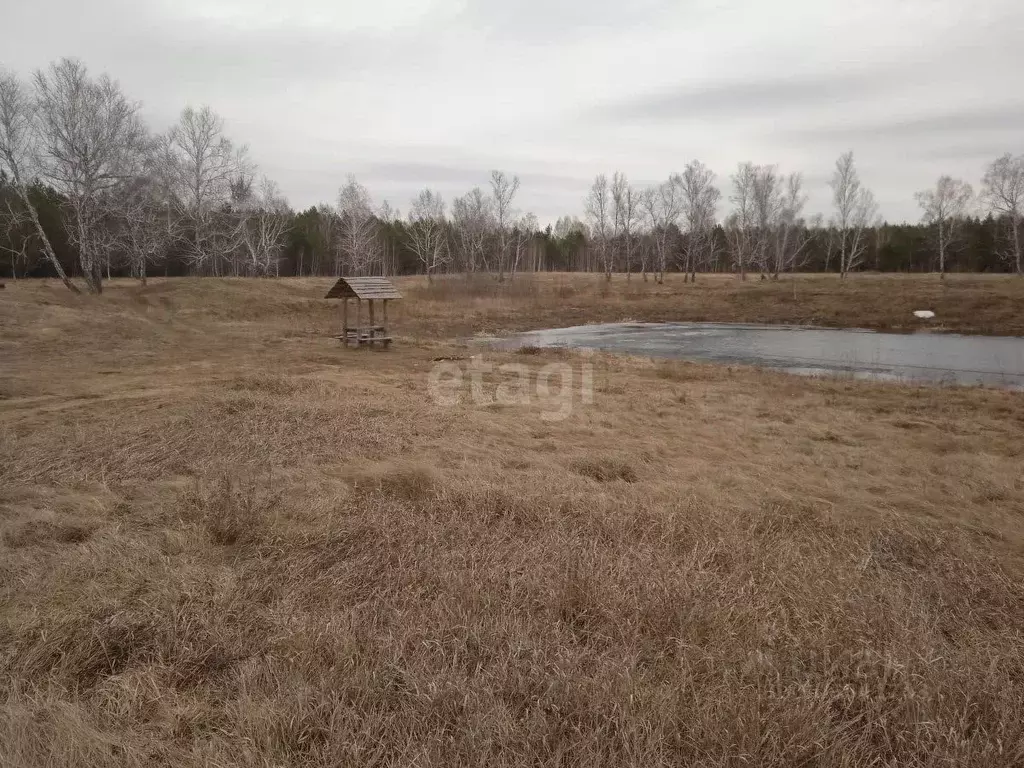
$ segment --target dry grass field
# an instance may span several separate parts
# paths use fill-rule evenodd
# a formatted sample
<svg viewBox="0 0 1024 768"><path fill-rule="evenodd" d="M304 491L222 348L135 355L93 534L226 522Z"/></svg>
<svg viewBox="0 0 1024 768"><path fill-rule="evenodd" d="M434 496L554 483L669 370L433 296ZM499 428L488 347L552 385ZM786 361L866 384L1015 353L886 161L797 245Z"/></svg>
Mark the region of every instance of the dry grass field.
<svg viewBox="0 0 1024 768"><path fill-rule="evenodd" d="M437 404L427 394L435 358L474 355L450 339L474 333L602 320L733 320L908 328L912 309L934 309L943 329L1024 334L1024 282L1006 278L879 278L804 278L767 285L710 277L693 286L560 275L499 286L404 280L391 351L343 350L334 338L340 309L320 300L331 280L154 280L147 288L116 280L102 297L72 296L57 283L8 283L0 307L0 766L507 766L1020 765L1024 759L1024 394L989 390L909 387L602 355L593 358L594 403L575 402L569 419L549 422L542 400L521 405ZM584 365L578 354L485 353L493 363Z"/></svg>
<svg viewBox="0 0 1024 768"><path fill-rule="evenodd" d="M628 319L643 321L704 321L814 325L828 327L853 327L900 332L925 330L995 335L1024 336L1024 280L1008 275L948 275L944 281L933 275L857 274L842 282L836 275L788 275L778 282L762 281L752 274L745 283L730 275L702 275L695 286L683 284L680 275L668 275L662 287L635 274L628 283L624 275L616 275L610 286L600 274L553 274L530 279L526 275L510 287L487 281L468 286L461 279L438 280L432 288L422 284L413 296L433 301L416 302L408 332L442 334L458 331L526 329ZM913 316L913 310L933 310L937 316L935 321L922 322ZM510 294L515 301L495 301Z"/></svg>

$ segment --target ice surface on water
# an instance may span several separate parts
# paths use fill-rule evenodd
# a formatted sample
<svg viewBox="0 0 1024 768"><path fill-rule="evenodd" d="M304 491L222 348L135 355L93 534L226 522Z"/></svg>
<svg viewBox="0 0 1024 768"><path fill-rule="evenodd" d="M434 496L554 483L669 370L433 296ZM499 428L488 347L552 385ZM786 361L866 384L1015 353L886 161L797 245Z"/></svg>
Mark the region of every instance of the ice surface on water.
<svg viewBox="0 0 1024 768"><path fill-rule="evenodd" d="M1024 390L1024 337L994 337L936 334L887 334L855 329L834 329L701 323L624 323L581 326L524 333L494 342L498 346L509 349L524 345L592 348L629 354L758 365L804 375L840 375L877 380L993 386Z"/></svg>

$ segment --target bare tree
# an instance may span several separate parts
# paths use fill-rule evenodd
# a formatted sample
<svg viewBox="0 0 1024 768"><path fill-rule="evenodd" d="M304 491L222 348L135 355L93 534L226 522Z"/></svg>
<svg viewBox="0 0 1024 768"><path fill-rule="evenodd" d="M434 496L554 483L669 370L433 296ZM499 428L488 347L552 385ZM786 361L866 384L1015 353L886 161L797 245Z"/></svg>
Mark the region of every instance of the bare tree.
<svg viewBox="0 0 1024 768"><path fill-rule="evenodd" d="M630 186L626 175L621 172L614 172L611 187L612 214L614 241L616 246L621 245L622 253L624 258L627 280L631 280L635 230L640 220L641 206L641 193L636 189Z"/></svg>
<svg viewBox="0 0 1024 768"><path fill-rule="evenodd" d="M802 178L799 174L781 175L775 165L754 165L742 164L734 180L736 210L728 222L727 233L743 275L747 266L757 266L763 278L778 279L779 273L794 269L805 255L810 236L801 215L806 199L802 192Z"/></svg>
<svg viewBox="0 0 1024 768"><path fill-rule="evenodd" d="M839 235L833 220L825 221L823 219L821 223L821 231L816 233L816 235L824 251L824 271L827 272L831 271L831 263L837 252L839 247Z"/></svg>
<svg viewBox="0 0 1024 768"><path fill-rule="evenodd" d="M752 234L754 246L752 259L764 277L771 272L774 255L774 235L782 210L782 183L776 165L760 165L755 167L753 183L753 195L754 229Z"/></svg>
<svg viewBox="0 0 1024 768"><path fill-rule="evenodd" d="M377 216L380 225L379 230L381 238L381 275L397 274L398 270L397 257L397 248L399 244L399 239L396 234L401 217L400 210L392 206L388 200L384 200L378 209Z"/></svg>
<svg viewBox="0 0 1024 768"><path fill-rule="evenodd" d="M149 140L140 173L118 190L117 194L110 198L110 214L106 219L111 235L107 244L110 251L116 250L123 254L133 275L145 286L147 278L147 267L167 257L172 248L184 242L184 227L176 203L174 188L175 180L169 173L171 146L170 136L164 135Z"/></svg>
<svg viewBox="0 0 1024 768"><path fill-rule="evenodd" d="M510 269L510 276L512 280L519 268L522 258L531 249L538 227L538 222L536 216L530 212L517 219L513 229L513 256Z"/></svg>
<svg viewBox="0 0 1024 768"><path fill-rule="evenodd" d="M240 208L240 239L246 258L246 271L253 275L278 275L280 255L284 245L284 236L288 229L289 206L274 182L263 176L258 192L250 196Z"/></svg>
<svg viewBox="0 0 1024 768"><path fill-rule="evenodd" d="M37 70L34 76L36 107L35 116L40 176L64 197L68 235L77 247L84 277L90 290L99 293L102 288L102 247L106 234L104 219L110 212L107 208L109 201L116 199L118 188L138 177L148 141L145 127L138 115L139 104L127 100L117 83L105 75L93 80L82 63L71 59L63 59L44 70Z"/></svg>
<svg viewBox="0 0 1024 768"><path fill-rule="evenodd" d="M840 260L840 276L844 277L862 263L868 244L866 232L877 215L877 207L873 194L862 186L858 173L854 165L853 152L846 152L838 158L830 186L833 192L833 201L835 209L834 225L837 229Z"/></svg>
<svg viewBox="0 0 1024 768"><path fill-rule="evenodd" d="M609 241L613 226L611 193L607 177L603 174L596 177L585 201L585 210L590 227L591 239L598 251L607 281L611 281L612 267L612 255Z"/></svg>
<svg viewBox="0 0 1024 768"><path fill-rule="evenodd" d="M10 258L11 278L17 280L19 263L22 267L23 273L28 270L28 249L34 237L25 231L31 226L31 217L18 200L6 199L3 206L0 210L0 252L6 252Z"/></svg>
<svg viewBox="0 0 1024 768"><path fill-rule="evenodd" d="M509 177L502 171L492 170L490 180L495 217L495 223L497 232L499 281L503 281L507 262L510 253L511 235L511 224L513 215L512 202L519 188L520 181L518 176Z"/></svg>
<svg viewBox="0 0 1024 768"><path fill-rule="evenodd" d="M644 282L648 282L649 266L654 255L654 243L652 235L652 230L649 218L647 205L650 188L635 190L638 213L635 235L636 239L635 253L639 262L639 270Z"/></svg>
<svg viewBox="0 0 1024 768"><path fill-rule="evenodd" d="M0 71L0 170L4 170L10 178L12 187L19 198L39 240L45 257L66 287L78 294L79 289L67 276L40 221L37 210L32 201L29 190L32 179L37 170L35 165L37 145L33 126L35 111L35 106L28 90L18 78L11 73Z"/></svg>
<svg viewBox="0 0 1024 768"><path fill-rule="evenodd" d="M486 258L488 238L495 227L492 201L479 187L475 188L463 196L455 199L452 204L452 212L453 224L464 268L468 275L475 272L480 268L489 269Z"/></svg>
<svg viewBox="0 0 1024 768"><path fill-rule="evenodd" d="M369 191L350 174L345 185L339 192L338 211L341 221L341 229L340 244L348 263L349 274L371 273L379 267L381 259L381 253L378 222L375 216Z"/></svg>
<svg viewBox="0 0 1024 768"><path fill-rule="evenodd" d="M675 234L678 228L678 221L682 211L682 201L679 192L682 184L680 176L676 175L656 187L645 190L641 203L650 225L654 253L658 267L657 283L663 283L667 264L668 255L672 248Z"/></svg>
<svg viewBox="0 0 1024 768"><path fill-rule="evenodd" d="M140 281L142 285L146 285L148 265L157 263L165 258L172 245L181 240L182 232L179 219L171 213L170 206L154 198L141 197L124 208L122 215L122 225L118 231L119 244L127 259L132 275Z"/></svg>
<svg viewBox="0 0 1024 768"><path fill-rule="evenodd" d="M139 177L125 193L111 224L114 235L113 246L124 253L132 274L145 286L147 279L147 267L165 258L172 247L181 241L183 234L181 220L172 209L172 205L155 176L145 175Z"/></svg>
<svg viewBox="0 0 1024 768"><path fill-rule="evenodd" d="M225 209L232 197L232 186L238 187L240 181L244 187L250 184L254 171L245 146L237 147L224 134L224 121L206 105L198 109L188 107L182 112L179 122L170 133L168 150L165 156L166 172L174 181L176 195L190 230L188 258L198 269L208 267L217 275L220 271L219 258L237 247L238 221L225 214Z"/></svg>
<svg viewBox="0 0 1024 768"><path fill-rule="evenodd" d="M1006 154L992 162L984 174L982 185L982 197L990 212L997 216L1006 217L1010 230L1010 250L1008 255L1014 264L1017 274L1024 276L1024 258L1022 258L1022 240L1021 229L1024 222L1024 155L1016 156Z"/></svg>
<svg viewBox="0 0 1024 768"><path fill-rule="evenodd" d="M708 168L698 161L694 160L687 165L682 175L676 178L680 188L680 197L686 229L684 270L690 280L695 281L698 267L704 268L711 262L711 254L714 248L714 230L718 204L722 194L714 184L715 174Z"/></svg>
<svg viewBox="0 0 1024 768"><path fill-rule="evenodd" d="M756 257L759 243L756 231L756 221L757 217L755 201L758 167L749 162L744 162L739 165L735 174L731 177L733 190L730 200L734 206L734 210L727 218L725 224L726 235L734 260L739 278L745 281L747 268Z"/></svg>
<svg viewBox="0 0 1024 768"><path fill-rule="evenodd" d="M450 261L450 254L444 201L440 194L425 188L411 203L407 233L411 250L416 254L423 266L428 278L432 283L434 271Z"/></svg>
<svg viewBox="0 0 1024 768"><path fill-rule="evenodd" d="M785 177L779 192L779 204L777 210L769 267L770 274L773 279L778 279L780 273L794 270L806 261L809 245L813 240L813 231L820 227L819 216L809 227L801 217L807 199L802 190L802 174L794 173Z"/></svg>
<svg viewBox="0 0 1024 768"><path fill-rule="evenodd" d="M637 233L637 253L640 263L641 274L644 282L648 282L648 276L650 265L656 258L656 248L653 230L645 213L644 217L641 221ZM640 193L642 203L646 203L646 199L650 189L644 189Z"/></svg>
<svg viewBox="0 0 1024 768"><path fill-rule="evenodd" d="M940 277L944 280L947 250L951 241L955 236L956 229L962 220L974 195L969 183L945 175L940 177L934 189L917 192L915 198L923 211L923 222L936 227Z"/></svg>

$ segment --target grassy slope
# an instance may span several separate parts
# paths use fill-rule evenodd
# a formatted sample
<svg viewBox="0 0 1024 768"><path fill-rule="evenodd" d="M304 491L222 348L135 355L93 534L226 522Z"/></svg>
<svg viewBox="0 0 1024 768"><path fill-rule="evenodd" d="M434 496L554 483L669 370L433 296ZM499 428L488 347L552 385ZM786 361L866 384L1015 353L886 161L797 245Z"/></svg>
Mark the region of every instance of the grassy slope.
<svg viewBox="0 0 1024 768"><path fill-rule="evenodd" d="M425 394L433 357L465 353L440 340L456 333L603 319L685 319L713 302L719 318L889 324L906 315L893 296L983 290L974 284L943 289L923 280L838 287L816 280L800 281L798 296L857 296L846 307L872 306L871 323L825 314L826 298L781 308L763 297L793 286L613 286L607 297L591 277L557 278L470 297L408 281L397 321L400 339L389 353L344 351L326 336L338 314L317 300L330 281L156 281L147 289L117 283L103 298L73 297L55 286L8 284L0 308L0 764L181 765L771 764L812 760L824 765L939 763L1012 766L1024 758L1024 470L1024 403L1020 394L977 390L917 389L688 364L597 357L595 401L562 422L546 422L539 406L438 407ZM957 327L1013 331L1016 283L977 283L991 288L993 311L958 315ZM489 356L496 362L580 361L546 354ZM929 307L951 319L960 302Z"/></svg>
<svg viewBox="0 0 1024 768"><path fill-rule="evenodd" d="M466 308L466 287L460 279L441 280L432 288L413 288L417 298L441 300L421 303L415 308L414 330L436 327L440 333L458 329L545 327L628 318L646 321L705 321L802 324L897 331L936 330L954 332L1024 336L1024 280L1011 276L951 275L943 282L933 275L856 275L842 282L836 275L800 275L775 282L752 278L743 283L727 275L702 276L696 287L684 284L679 275L670 275L662 287L635 276L628 283L623 275L616 275L610 288L601 275L555 274L532 280L524 279L510 288L518 301L511 302L495 299L492 295L510 290L490 283L470 287L476 301ZM934 321L921 321L913 316L913 310L930 309L938 315Z"/></svg>

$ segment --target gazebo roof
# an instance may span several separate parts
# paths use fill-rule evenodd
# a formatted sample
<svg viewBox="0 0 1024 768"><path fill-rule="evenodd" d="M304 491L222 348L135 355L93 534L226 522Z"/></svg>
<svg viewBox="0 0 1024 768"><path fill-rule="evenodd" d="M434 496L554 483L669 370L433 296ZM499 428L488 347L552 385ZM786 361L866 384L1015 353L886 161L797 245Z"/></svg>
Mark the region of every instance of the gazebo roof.
<svg viewBox="0 0 1024 768"><path fill-rule="evenodd" d="M388 279L383 277L340 277L324 298L331 299L339 299L354 298L366 300L391 299L402 299L401 295Z"/></svg>

